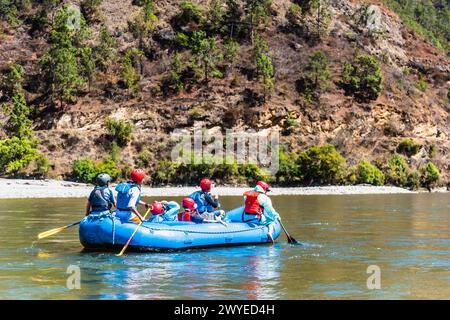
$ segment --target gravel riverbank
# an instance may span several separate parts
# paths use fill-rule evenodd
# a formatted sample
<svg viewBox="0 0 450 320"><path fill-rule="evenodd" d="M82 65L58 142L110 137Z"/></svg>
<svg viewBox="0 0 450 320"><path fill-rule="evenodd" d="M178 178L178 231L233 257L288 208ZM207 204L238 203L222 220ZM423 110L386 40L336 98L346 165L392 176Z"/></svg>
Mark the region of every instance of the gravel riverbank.
<svg viewBox="0 0 450 320"><path fill-rule="evenodd" d="M86 198L92 189L93 185L65 181L49 180L32 180L10 179L0 179L0 199L17 198ZM387 186L378 187L365 185L360 185L356 186L334 186L312 187L273 188L270 195L331 195L354 194L390 194L411 193L411 191L402 188ZM160 187L156 188L148 187L143 187L143 195L153 197L176 196L182 196L187 195L196 190L196 187ZM239 196L249 188L235 187L215 187L213 192L223 196Z"/></svg>

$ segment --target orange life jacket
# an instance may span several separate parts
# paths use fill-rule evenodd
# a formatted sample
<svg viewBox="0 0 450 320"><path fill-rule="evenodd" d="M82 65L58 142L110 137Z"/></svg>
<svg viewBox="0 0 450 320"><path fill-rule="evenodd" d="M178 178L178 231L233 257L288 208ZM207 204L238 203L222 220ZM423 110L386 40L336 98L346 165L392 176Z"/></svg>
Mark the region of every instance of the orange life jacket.
<svg viewBox="0 0 450 320"><path fill-rule="evenodd" d="M258 201L258 197L260 194L259 192L252 190L251 190L244 193L244 196L246 196L245 203L244 213L247 214L252 215L256 215L259 220L264 209L260 206L260 205Z"/></svg>

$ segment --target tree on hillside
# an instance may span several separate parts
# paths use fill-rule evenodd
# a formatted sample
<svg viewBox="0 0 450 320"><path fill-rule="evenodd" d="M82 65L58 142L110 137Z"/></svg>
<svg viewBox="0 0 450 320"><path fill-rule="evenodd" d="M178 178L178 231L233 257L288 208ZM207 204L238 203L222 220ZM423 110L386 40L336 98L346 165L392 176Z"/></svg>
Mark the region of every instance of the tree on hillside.
<svg viewBox="0 0 450 320"><path fill-rule="evenodd" d="M173 56L171 60L170 67L168 82L169 86L177 93L183 90L184 88L184 83L182 77L183 67L182 58L180 53L176 52Z"/></svg>
<svg viewBox="0 0 450 320"><path fill-rule="evenodd" d="M302 96L308 101L312 101L315 95L319 93L327 87L330 79L329 62L328 57L320 50L316 50L310 57L304 71L304 75L302 77L297 83L297 88Z"/></svg>
<svg viewBox="0 0 450 320"><path fill-rule="evenodd" d="M262 55L267 53L269 48L267 41L260 35L256 33L251 50L251 57L255 66L256 67L258 60L258 58ZM256 74L257 78L259 76L257 67L256 70Z"/></svg>
<svg viewBox="0 0 450 320"><path fill-rule="evenodd" d="M330 78L330 72L328 67L329 65L329 61L327 57L323 51L317 49L310 57L307 65L305 70L307 77L311 79L313 83L315 88L319 89L326 85Z"/></svg>
<svg viewBox="0 0 450 320"><path fill-rule="evenodd" d="M251 51L252 57L255 67L255 79L260 80L263 87L264 95L265 96L273 89L274 83L274 73L272 61L269 56L268 53L269 48L268 44L263 37L256 33Z"/></svg>
<svg viewBox="0 0 450 320"><path fill-rule="evenodd" d="M158 20L156 14L154 2L153 0L144 0L142 8L138 15L133 20L128 22L128 27L130 31L137 40L138 38L138 47L143 50L145 46L145 40L149 35L155 28Z"/></svg>
<svg viewBox="0 0 450 320"><path fill-rule="evenodd" d="M40 61L42 72L46 80L46 84L53 100L58 100L62 108L64 102L76 102L76 95L80 89L89 79L85 78L86 75L92 76L92 69L87 72L83 63L87 57L86 54L90 52L85 42L91 35L82 16L80 18L79 27L75 27L68 23L69 19L73 18L73 13L70 7L64 6L57 12L52 25L52 31L50 35L50 48L48 52L44 54Z"/></svg>
<svg viewBox="0 0 450 320"><path fill-rule="evenodd" d="M8 137L0 141L0 173L13 173L27 166L33 161L40 160L49 162L44 156L38 153L37 148L37 141L34 136L31 127L33 122L29 119L30 109L21 90L17 90L14 94L10 102L2 105L2 109L9 118L3 126Z"/></svg>
<svg viewBox="0 0 450 320"><path fill-rule="evenodd" d="M218 49L216 37L208 37L204 31L194 31L191 39L191 43L190 47L195 61L197 65L201 66L203 70L205 84L208 85L210 75L215 76L221 76L221 73L217 70L216 65L218 62L222 60L222 55Z"/></svg>
<svg viewBox="0 0 450 320"><path fill-rule="evenodd" d="M223 22L225 11L225 0L210 0L208 5L208 9L206 15L206 24L209 31L213 33L219 33L221 30L223 26Z"/></svg>
<svg viewBox="0 0 450 320"><path fill-rule="evenodd" d="M250 36L253 43L254 37L254 30L256 29L264 22L269 18L270 14L269 10L273 0L245 0L244 5L244 11L246 15L246 18L250 28Z"/></svg>
<svg viewBox="0 0 450 320"><path fill-rule="evenodd" d="M3 110L9 118L8 119L3 127L9 136L14 136L20 138L32 138L32 132L31 128L32 122L29 118L30 110L27 104L24 96L22 92L19 91L14 93L10 103L3 104L2 108Z"/></svg>
<svg viewBox="0 0 450 320"><path fill-rule="evenodd" d="M100 40L99 45L95 48L94 53L96 63L99 69L105 72L107 72L113 63L114 64L117 60L117 42L112 36L107 28L108 27L103 27L100 31Z"/></svg>
<svg viewBox="0 0 450 320"><path fill-rule="evenodd" d="M319 40L323 34L327 30L329 25L331 21L331 6L329 0L303 0L298 2L301 8L301 11L304 17L304 22L310 30ZM309 16L312 20L306 18Z"/></svg>
<svg viewBox="0 0 450 320"><path fill-rule="evenodd" d="M24 78L24 70L22 66L18 64L15 64L11 66L9 71L6 76L4 76L0 84L0 89L3 93L5 99L10 99L16 93L22 91L22 85Z"/></svg>
<svg viewBox="0 0 450 320"><path fill-rule="evenodd" d="M345 63L342 76L342 84L347 93L354 95L358 99L364 101L368 101L377 99L383 89L384 78L382 72L379 60L374 56L363 54L357 56L350 62Z"/></svg>
<svg viewBox="0 0 450 320"><path fill-rule="evenodd" d="M264 96L265 96L270 92L273 90L274 84L274 74L272 62L271 58L267 55L263 53L257 59L257 67L259 78L263 81L261 81L263 88Z"/></svg>
<svg viewBox="0 0 450 320"><path fill-rule="evenodd" d="M234 63L240 52L240 44L232 39L228 39L224 44L223 46L223 50L224 60L228 62L228 65L227 72L233 71Z"/></svg>
<svg viewBox="0 0 450 320"><path fill-rule="evenodd" d="M226 25L226 34L231 38L239 37L241 34L243 28L242 27L241 20L243 15L243 11L236 0L226 0L226 8L223 17L224 24Z"/></svg>
<svg viewBox="0 0 450 320"><path fill-rule="evenodd" d="M140 64L140 60L142 56L142 52L138 49L128 49L125 53L122 62L122 75L124 84L126 88L132 92L136 92L138 88L138 82L140 79L139 72L136 71L136 65Z"/></svg>

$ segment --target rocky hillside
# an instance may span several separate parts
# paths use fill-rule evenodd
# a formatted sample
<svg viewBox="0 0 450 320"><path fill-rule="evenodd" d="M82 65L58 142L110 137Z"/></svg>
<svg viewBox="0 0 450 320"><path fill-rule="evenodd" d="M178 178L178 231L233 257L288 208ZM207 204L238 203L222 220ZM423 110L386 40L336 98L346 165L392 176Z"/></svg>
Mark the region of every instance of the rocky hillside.
<svg viewBox="0 0 450 320"><path fill-rule="evenodd" d="M53 1L30 1L25 10L18 10L16 23L4 15L0 22L0 72L6 76L14 63L24 68L23 88L27 102L32 108L33 129L40 142L38 148L53 164L48 176L64 178L70 177L74 161L81 158L102 159L112 150L104 119L111 118L127 120L133 124L133 139L122 144L118 161L123 168L138 164L154 170L158 160L168 158L172 144L171 135L175 129L192 130L194 122L205 127L223 131L227 129L279 129L284 150L298 153L312 146L331 144L353 165L364 158L380 164L396 151L400 142L409 137L421 147L407 159L411 168L418 168L431 160L441 171L441 184L450 181L450 61L445 52L411 29L381 1L344 0L320 1L319 10L307 1L272 0L262 2L267 14L253 16L243 9L246 1L237 1L238 20L218 20L214 12L230 12L230 1L192 1L196 9L180 9L180 0L155 0L154 15L143 19L149 23L134 33L133 25L145 11L145 1L119 0L98 1L80 1L90 34L82 41L96 52L106 28L116 44L112 50L116 57L103 65L96 61L94 72L88 81L78 85L69 99L63 99L46 77L42 65L43 56L52 50L52 31L55 27L54 17L63 4L47 4ZM381 91L373 95L356 94L343 79L346 63L355 64L355 57L366 54L374 57L379 63L383 80ZM225 52L224 46L232 39L239 48L234 56L213 61L210 54L206 60L210 63L207 83L201 63L198 70L189 66L195 53L192 45L195 32L201 30L214 39L218 50ZM310 74L309 58L317 52L323 53L329 64L314 85L307 81ZM271 68L266 79L262 76L267 69L259 69L253 57L256 43L261 38L268 42L263 54L270 59ZM129 64L135 74L135 85L126 78ZM43 16L42 9L49 22L41 25L38 18ZM176 57L180 58L181 68L174 67ZM218 3L219 11L208 9ZM64 1L78 6L79 1ZM3 90L3 101L7 100L7 94ZM179 78L173 76L178 69ZM6 113L1 119L8 121Z"/></svg>

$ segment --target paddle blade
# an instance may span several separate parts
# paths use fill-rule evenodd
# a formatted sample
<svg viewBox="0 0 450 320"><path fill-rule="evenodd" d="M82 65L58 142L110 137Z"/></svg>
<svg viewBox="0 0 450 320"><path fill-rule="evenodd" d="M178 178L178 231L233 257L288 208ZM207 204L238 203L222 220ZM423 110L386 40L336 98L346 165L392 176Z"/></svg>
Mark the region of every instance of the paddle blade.
<svg viewBox="0 0 450 320"><path fill-rule="evenodd" d="M297 240L290 236L289 238L288 236L288 243L291 244L296 245L300 245L302 244L297 241Z"/></svg>
<svg viewBox="0 0 450 320"><path fill-rule="evenodd" d="M53 235L60 232L61 231L67 228L67 226L62 226L64 227L61 227L49 230L45 232L38 234L38 239L42 239Z"/></svg>

